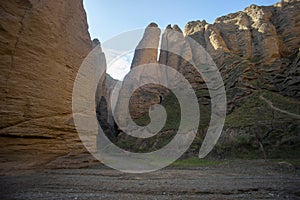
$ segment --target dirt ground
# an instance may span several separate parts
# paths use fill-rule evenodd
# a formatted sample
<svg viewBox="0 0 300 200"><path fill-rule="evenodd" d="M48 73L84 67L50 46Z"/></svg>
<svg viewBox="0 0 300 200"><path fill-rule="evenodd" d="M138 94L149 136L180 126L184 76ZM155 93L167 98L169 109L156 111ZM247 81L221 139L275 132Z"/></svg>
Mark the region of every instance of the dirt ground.
<svg viewBox="0 0 300 200"><path fill-rule="evenodd" d="M296 166L286 162L255 160L235 160L233 161L227 161L223 164L215 166L206 166L183 168L179 168L171 167L151 173L141 174L129 174L110 169L100 165L82 169L65 169L45 170L5 176L0 176L0 199L75 199L126 199L130 200L141 199L215 199L300 199L300 171Z"/></svg>

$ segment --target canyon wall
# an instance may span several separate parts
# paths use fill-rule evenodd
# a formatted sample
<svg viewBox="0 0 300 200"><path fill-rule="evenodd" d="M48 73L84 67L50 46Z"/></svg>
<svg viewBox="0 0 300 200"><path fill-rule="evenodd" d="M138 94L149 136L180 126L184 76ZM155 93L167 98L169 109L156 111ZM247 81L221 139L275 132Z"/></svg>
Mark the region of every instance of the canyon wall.
<svg viewBox="0 0 300 200"><path fill-rule="evenodd" d="M87 22L82 0L69 0L49 1L27 0L13 1L1 1L0 48L1 53L0 66L0 111L1 169L4 170L33 168L37 166L46 164L73 151L70 155L76 157L76 151L84 151L75 129L72 117L72 92L74 80L81 63L93 46L89 35ZM52 166L68 166L68 155L64 161L58 161ZM78 160L86 158L79 157Z"/></svg>
<svg viewBox="0 0 300 200"><path fill-rule="evenodd" d="M205 48L220 70L227 92L228 110L224 132L214 151L219 157L231 152L264 152L265 156L281 157L287 155L295 157L299 151L300 79L300 55L299 51L300 43L300 2L296 0L285 0L272 6L261 6L251 5L243 11L217 18L213 25L203 21L189 21L183 31L176 25L169 25L160 37L161 31L154 22L147 26L157 30L152 33L146 33L139 45L150 45L151 49L143 50L136 49L132 65L132 69L142 64L158 63L170 66L183 74L191 84L198 98L201 114L198 138L189 151L197 153L210 120L210 99L205 82L189 63L195 61L195 52L186 38L191 37ZM67 0L49 1L27 0L19 1L1 1L2 18L0 22L0 49L1 53L0 68L0 148L1 174L16 170L23 170L44 167L78 167L90 165L96 161L85 150L76 132L72 116L72 89L77 72L83 60L97 43L92 43L89 35L87 22L82 0ZM151 105L158 104L166 105L169 119L162 133L151 142L139 141L133 144L138 145L137 151L144 146L154 150L171 138L174 129L178 128L180 113L176 99L169 89L156 85L149 85L138 89L130 100L130 115L142 126L150 122L147 114ZM102 110L101 105L107 104L107 88L104 82L106 78L102 76L95 99L97 106L95 110L101 124L107 127L107 135L113 134L112 140L116 136L109 110ZM158 51L160 38L162 48L182 52L187 59L163 50ZM172 77L172 74L154 71L158 77ZM126 146L131 142L125 138ZM117 139L122 142L122 136ZM102 96L106 97L102 102Z"/></svg>
<svg viewBox="0 0 300 200"><path fill-rule="evenodd" d="M145 40L145 35L142 41L156 44L154 52L147 59L148 51L140 51L134 55L132 66L140 65L139 60L144 60L143 64L152 63L160 63L170 66L183 74L193 87L198 97L201 113L201 120L199 130L198 148L200 144L210 119L210 99L206 85L200 75L191 67L190 62L195 62L195 56L199 56L188 42L187 37L194 39L208 52L218 67L223 79L227 95L227 116L224 131L215 151L220 155L225 155L229 151L250 154L254 152L258 155L273 157L279 157L285 155L296 158L299 147L296 141L300 139L300 113L299 109L300 87L300 55L299 51L300 43L300 2L296 0L286 0L271 6L262 6L252 5L239 12L217 18L213 24L209 24L205 20L188 22L184 29L183 33L177 25L167 26L161 37L161 47L170 51L160 50L159 55L155 57L159 45L149 40ZM145 125L149 124L148 111L150 106L158 103L167 104L176 104L175 96L171 97L169 92L160 86L146 86L136 91L131 98L131 115L137 123ZM169 115L180 119L180 112L175 108L171 108ZM170 131L175 128L178 124L170 122L166 125ZM167 73L157 72L157 77L168 77ZM146 141L140 141L138 146L143 147ZM181 52L179 56L172 54L173 51ZM158 41L160 36L156 35L152 40ZM180 58L185 53L186 60ZM159 102L162 96L163 101ZM149 149L156 149L154 146Z"/></svg>
<svg viewBox="0 0 300 200"><path fill-rule="evenodd" d="M204 21L192 21L187 24L184 31L185 35L191 37L202 45L210 54L219 68L226 88L228 107L226 122L223 135L216 149L221 154L226 154L226 149L233 149L234 153L241 152L248 154L255 152L266 157L297 157L299 146L296 141L300 138L299 116L300 80L300 55L299 51L300 43L300 1L286 0L271 6L262 6L252 5L239 12L217 18L212 25Z"/></svg>

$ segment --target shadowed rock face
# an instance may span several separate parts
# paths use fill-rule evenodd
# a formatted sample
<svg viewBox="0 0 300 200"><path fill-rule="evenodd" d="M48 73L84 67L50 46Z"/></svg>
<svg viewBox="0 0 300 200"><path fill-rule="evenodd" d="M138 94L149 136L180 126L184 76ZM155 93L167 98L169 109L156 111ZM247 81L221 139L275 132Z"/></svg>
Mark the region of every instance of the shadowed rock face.
<svg viewBox="0 0 300 200"><path fill-rule="evenodd" d="M160 37L160 29L152 22L145 30L144 35L136 49L132 63L132 68L140 66L145 64L156 63L162 64L173 68L185 76L190 82L192 86L196 88L203 87L200 83L204 83L200 75L196 73L189 62L192 62L192 51L188 42L185 38L180 28L175 24L172 28L169 24L161 36L161 44L159 54L158 52ZM137 89L130 100L130 113L134 120L148 113L150 106L156 104L161 103L163 97L169 94L169 89L157 84L148 84ZM167 80L168 84L173 79L173 84L168 85L170 89L177 87L176 82L174 82L174 74L161 71L157 69L153 69L152 74L153 72L156 81ZM144 82L141 80L146 77L142 71L140 74L135 75L136 83ZM124 93L125 96L128 96L124 90L120 94ZM170 52L178 52L178 54L172 53ZM124 80L129 79L126 76ZM182 59L183 55L186 59ZM122 96L118 99L123 99ZM122 104L120 101L118 104Z"/></svg>
<svg viewBox="0 0 300 200"><path fill-rule="evenodd" d="M261 145L270 145L270 150L284 146L296 148L300 130L299 114L299 65L300 29L299 0L286 0L273 6L263 7L252 5L241 12L234 13L217 19L213 25L203 21L195 21L187 23L183 34L178 26L168 26L162 35L161 45L166 46L171 50L179 50L187 56L188 60L183 60L178 56L165 51L158 52L160 30L154 22L149 25L135 53L132 68L142 64L161 63L172 67L184 75L196 91L202 105L201 116L209 118L209 96L202 78L188 63L194 59L192 49L184 36L192 37L208 51L220 69L226 87L228 102L228 116L221 143L222 147L234 147L236 151L241 151L238 145L249 146L259 149ZM79 167L92 164L93 160L88 154L81 154L84 149L74 127L71 108L73 82L82 61L93 47L100 44L98 41L91 42L82 0L67 0L47 1L27 0L19 1L14 0L1 2L2 9L0 27L0 50L1 54L0 67L0 148L1 174L13 169L29 169L41 166L52 167ZM135 120L143 117L151 105L163 103L166 98L170 103L173 97L166 88L156 85L148 85L139 89L130 100L131 115ZM101 77L95 101L100 108L95 108L100 121L110 130L114 122L110 117L111 113L102 106L107 104L107 87L104 82L107 77ZM159 77L173 76L162 72L154 72ZM202 125L200 133L204 133L206 127ZM144 45L152 48L140 50ZM174 38L174 32L182 35ZM172 132L172 123L167 131Z"/></svg>
<svg viewBox="0 0 300 200"><path fill-rule="evenodd" d="M160 39L160 35L161 31L155 23L150 23L146 28L143 36L141 40L136 48L131 66L131 69L144 65L148 68L147 64L153 63L158 64L158 47ZM142 86L141 88L137 89L130 100L130 111L133 118L138 118L147 113L150 106L157 103L159 100L160 91L158 89L159 85L154 84ZM124 100L131 96L129 93L130 88L123 88L119 95L117 106L117 116L120 116L119 122L123 125L126 123L125 113L124 109L121 109L122 105L126 104ZM142 84L142 79L145 78L143 70L141 71L134 76L134 80L130 80L129 76L125 76L124 82L129 81L133 82L134 81L136 85ZM157 70L153 70L156 76L160 76ZM155 96L152 95L147 97L146 98L145 94L153 94L154 92ZM118 114L122 112L124 114Z"/></svg>
<svg viewBox="0 0 300 200"><path fill-rule="evenodd" d="M209 24L205 21L191 21L186 24L183 35L178 26L168 25L161 37L161 48L180 52L190 59L184 60L180 56L172 54L168 51L160 50L158 62L170 66L183 74L193 87L199 99L201 109L202 121L207 122L202 127L200 134L204 133L208 125L210 108L208 91L202 78L191 66L189 62L195 61L195 54L186 37L191 37L205 48L219 68L226 88L228 107L228 113L224 133L219 143L221 147L217 150L233 148L237 152L252 149L259 151L265 151L267 155L278 156L278 152L286 151L279 148L287 148L291 150L291 158L300 149L294 141L298 141L300 128L299 118L300 78L299 80L300 60L299 48L300 44L300 17L299 13L300 7L300 1L285 0L272 6L261 6L251 5L243 11L217 18L213 24ZM138 121L143 121L148 112L149 107L154 104L160 103L169 95L169 91L157 84L140 88L131 98L131 116ZM139 66L138 57L143 58L143 64L157 62L156 51L148 54L145 50L144 55L135 54L132 66ZM157 71L157 77L167 77L172 75ZM160 39L157 34L155 40ZM150 145L149 149L156 149ZM142 41L148 41L144 37ZM171 115L176 115L174 111Z"/></svg>
<svg viewBox="0 0 300 200"><path fill-rule="evenodd" d="M1 20L0 24L1 30L0 34L1 38L0 47L1 56L0 63L0 121L1 159L10 160L3 167L25 168L43 164L60 155L68 153L72 149L83 150L75 130L72 118L72 93L73 83L82 60L92 48L92 43L89 35L87 22L82 0L70 0L48 1L25 0L19 1L1 1ZM18 165L14 162L23 163Z"/></svg>
<svg viewBox="0 0 300 200"><path fill-rule="evenodd" d="M139 65L153 63L157 63L158 47L159 42L160 38L160 30L157 25L158 24L152 23L150 23L146 28L142 39L139 43L135 51L134 56L132 63L131 68L135 67Z"/></svg>

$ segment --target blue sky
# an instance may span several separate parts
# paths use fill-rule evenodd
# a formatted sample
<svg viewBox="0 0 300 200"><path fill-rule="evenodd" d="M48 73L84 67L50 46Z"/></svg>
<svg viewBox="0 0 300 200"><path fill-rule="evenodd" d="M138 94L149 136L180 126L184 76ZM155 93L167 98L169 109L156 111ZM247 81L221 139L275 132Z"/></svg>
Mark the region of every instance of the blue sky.
<svg viewBox="0 0 300 200"><path fill-rule="evenodd" d="M252 4L263 5L272 5L280 0L256 0L252 1L240 0L231 1L221 0L155 0L148 1L144 0L84 0L84 6L87 13L90 34L92 38L97 38L102 42L109 39L115 35L138 28L143 28L151 22L156 22L160 28L164 28L169 24L178 24L182 30L188 21L205 19L208 23L213 23L215 18L234 12L244 10L244 8Z"/></svg>

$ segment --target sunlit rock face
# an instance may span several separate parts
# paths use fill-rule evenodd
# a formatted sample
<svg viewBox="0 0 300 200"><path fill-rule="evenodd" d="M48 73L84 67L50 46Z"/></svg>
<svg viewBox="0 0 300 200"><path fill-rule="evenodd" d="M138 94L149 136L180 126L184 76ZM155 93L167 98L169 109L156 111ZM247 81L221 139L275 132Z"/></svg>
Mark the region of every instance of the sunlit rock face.
<svg viewBox="0 0 300 200"><path fill-rule="evenodd" d="M1 35L0 49L1 53L0 66L0 122L1 150L2 158L10 160L3 165L4 169L12 167L24 169L49 162L60 155L68 154L71 150L82 151L83 149L74 127L72 116L72 94L73 84L78 70L82 61L92 48L92 44L88 30L87 22L82 0L70 0L48 1L25 0L19 1L1 1ZM55 164L68 166L71 161L64 162Z"/></svg>
<svg viewBox="0 0 300 200"><path fill-rule="evenodd" d="M259 149L261 143L267 152L284 147L297 150L300 129L299 124L299 81L300 14L299 16L300 4L298 0L285 0L272 6L261 6L251 5L243 11L220 17L212 25L204 21L196 21L188 22L183 31L177 26L169 26L162 32L154 22L149 25L135 53L131 68L151 63L167 65L183 74L195 90L201 107L201 119L205 123L199 127L200 134L205 133L210 117L210 98L203 79L190 64L196 58L186 37L191 37L205 48L220 69L227 92L228 114L220 146L234 148L238 151L248 151L237 145L244 141L243 146ZM89 52L100 43L96 41L93 44L89 35L87 22L82 0L66 0L48 1L26 0L19 1L14 0L1 2L2 8L0 25L0 50L1 54L0 67L0 106L1 174L16 169L30 169L42 166L51 167L80 167L92 164L95 160L87 154L76 132L72 116L72 96L73 84L80 65ZM130 114L133 119L142 119L148 112L150 107L155 104L176 103L169 90L154 83L138 89L130 99ZM95 98L95 111L99 121L112 135L115 131L109 103L111 89L115 81L108 76L102 76L100 80ZM172 108L168 110L176 123L169 124L164 133L172 132L177 122L178 110ZM186 59L163 50L159 50L159 43L162 48L172 51L180 51L185 55ZM163 79L173 75L153 70L157 79ZM152 146L154 150L157 144L162 142L158 138ZM140 50L144 45L151 48ZM175 83L169 87L176 87ZM140 79L141 75L134 78ZM110 84L106 85L106 79Z"/></svg>
<svg viewBox="0 0 300 200"><path fill-rule="evenodd" d="M291 92L284 91L280 88L287 88L284 82L286 75L284 75L289 68L299 50L300 42L300 26L298 22L300 18L298 12L300 5L299 1L284 1L271 6L262 6L252 5L248 7L243 11L227 15L216 19L214 24L208 24L204 21L196 21L188 22L185 28L184 34L194 39L202 45L210 54L219 67L225 78L231 79L227 85L232 85L234 81L240 80L238 82L252 88L267 88L273 91L277 91L293 97L300 97L291 85ZM240 71L240 77L231 78L238 72L233 71ZM285 80L288 82L295 83L295 77L289 77L294 80ZM231 76L228 75L232 72Z"/></svg>

